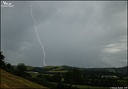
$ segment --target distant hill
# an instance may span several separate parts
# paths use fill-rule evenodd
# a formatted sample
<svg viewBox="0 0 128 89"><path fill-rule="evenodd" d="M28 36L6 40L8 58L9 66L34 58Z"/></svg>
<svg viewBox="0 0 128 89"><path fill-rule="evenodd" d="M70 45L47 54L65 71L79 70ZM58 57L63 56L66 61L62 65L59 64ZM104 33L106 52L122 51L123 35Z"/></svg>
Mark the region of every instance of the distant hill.
<svg viewBox="0 0 128 89"><path fill-rule="evenodd" d="M64 73L68 72L68 69L63 67L64 66L52 66L38 67L33 67L32 69L32 66L30 70L30 66L26 68L29 70L27 71L32 71L42 73L48 73L46 74L51 73L49 74L53 73L51 74L58 73Z"/></svg>
<svg viewBox="0 0 128 89"><path fill-rule="evenodd" d="M128 66L124 66L126 67L113 68L89 68L86 70L95 71L103 71L116 73L127 74L127 72Z"/></svg>
<svg viewBox="0 0 128 89"><path fill-rule="evenodd" d="M117 71L115 72L126 74L128 74L128 66L123 67L118 68L114 69Z"/></svg>
<svg viewBox="0 0 128 89"><path fill-rule="evenodd" d="M127 74L127 72L128 66L116 68L110 68L112 67L108 68L85 68L73 67L64 65L62 66L52 66L38 67L27 66L27 70L30 71L38 72L45 73L64 73L72 69L76 69L81 70L88 71L92 72L90 71L94 71L97 72L95 71L101 72L99 71L107 72L116 73Z"/></svg>
<svg viewBox="0 0 128 89"><path fill-rule="evenodd" d="M1 69L0 68L1 73L0 74L1 81L0 86L1 84L1 89L7 89L5 88L13 89L11 88L15 89L19 88L26 89L33 89L31 88L38 89L50 89L48 88L43 86L32 82L22 78L9 73Z"/></svg>

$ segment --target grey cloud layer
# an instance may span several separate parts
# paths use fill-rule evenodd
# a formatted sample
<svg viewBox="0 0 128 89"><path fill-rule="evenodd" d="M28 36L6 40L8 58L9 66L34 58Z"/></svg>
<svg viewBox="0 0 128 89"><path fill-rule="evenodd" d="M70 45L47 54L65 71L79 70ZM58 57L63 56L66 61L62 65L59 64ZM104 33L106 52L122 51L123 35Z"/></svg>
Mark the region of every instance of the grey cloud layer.
<svg viewBox="0 0 128 89"><path fill-rule="evenodd" d="M46 61L47 65L67 65L83 67L104 67L113 66L111 67L125 66L127 61L126 50L126 44L127 44L126 40L127 20L126 21L127 15L126 2L115 2L117 1L110 2L104 1L106 2L87 2L89 1L83 2L72 2L74 1L69 2L63 1L65 2L59 2L51 1L47 2L43 1L44 2L14 2L15 7L11 8L2 8L2 50L7 58L7 60L13 64L16 64L20 62L24 62L26 64L36 66L43 66L42 60L43 56L43 52L42 51L39 43L36 36L34 28L34 23L30 14L30 5L33 4L33 14L37 22L38 29L41 40L44 45L45 50L46 54ZM107 47L110 46L110 48Z"/></svg>

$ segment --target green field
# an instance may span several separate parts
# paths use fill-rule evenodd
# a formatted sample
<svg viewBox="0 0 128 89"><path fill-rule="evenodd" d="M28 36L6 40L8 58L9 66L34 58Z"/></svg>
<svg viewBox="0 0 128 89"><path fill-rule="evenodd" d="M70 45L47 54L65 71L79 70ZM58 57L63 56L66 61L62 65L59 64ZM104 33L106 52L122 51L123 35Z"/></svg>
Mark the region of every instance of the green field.
<svg viewBox="0 0 128 89"><path fill-rule="evenodd" d="M14 75L7 72L1 69L0 68L1 74L0 72L1 82L0 86L1 84L1 89L10 88L17 89L18 88L22 88L22 89L26 88L30 88L43 89L50 89L48 88L43 86L32 82L27 80Z"/></svg>

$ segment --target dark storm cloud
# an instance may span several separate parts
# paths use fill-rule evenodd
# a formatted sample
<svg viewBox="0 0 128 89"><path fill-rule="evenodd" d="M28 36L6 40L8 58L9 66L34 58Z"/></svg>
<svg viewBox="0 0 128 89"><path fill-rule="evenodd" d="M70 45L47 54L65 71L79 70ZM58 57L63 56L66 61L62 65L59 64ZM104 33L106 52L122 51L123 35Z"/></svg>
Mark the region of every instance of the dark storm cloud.
<svg viewBox="0 0 128 89"><path fill-rule="evenodd" d="M2 8L2 46L2 50L7 58L7 60L13 64L16 64L20 62L23 62L29 65L38 66L42 66L43 64L42 57L43 59L43 53L40 45L37 39L36 34L34 28L34 22L31 16L30 11L30 5L33 4L33 14L37 22L38 29L41 40L44 45L45 50L46 54L46 61L47 65L67 65L83 67L105 67L110 66L114 67L121 66L125 66L127 58L126 57L126 31L127 27L126 22L127 15L126 2L115 2L117 1L111 2L106 1L104 2L91 2L87 1L75 2L71 1L67 2L50 1L46 2L46 1L41 2L15 2L12 4L16 5L12 8Z"/></svg>

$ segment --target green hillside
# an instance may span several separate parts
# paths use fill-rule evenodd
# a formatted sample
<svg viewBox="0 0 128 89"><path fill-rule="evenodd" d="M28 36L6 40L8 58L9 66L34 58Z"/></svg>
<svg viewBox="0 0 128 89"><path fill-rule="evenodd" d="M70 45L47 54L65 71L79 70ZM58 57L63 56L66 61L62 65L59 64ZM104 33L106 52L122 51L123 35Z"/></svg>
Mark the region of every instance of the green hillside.
<svg viewBox="0 0 128 89"><path fill-rule="evenodd" d="M1 89L10 88L16 89L19 88L24 88L22 89L26 88L33 89L31 88L38 89L47 89L49 88L40 85L32 82L19 77L9 73L1 69L0 68L1 74L0 72L1 82L0 86L1 84Z"/></svg>
<svg viewBox="0 0 128 89"><path fill-rule="evenodd" d="M84 71L87 71L94 72L92 71L97 72L109 72L114 73L127 74L127 72L128 66L117 68L84 68L74 67L63 65L65 66L51 66L37 67L27 66L27 70L30 71L32 71L44 73L65 73L69 71L69 70L76 69Z"/></svg>

